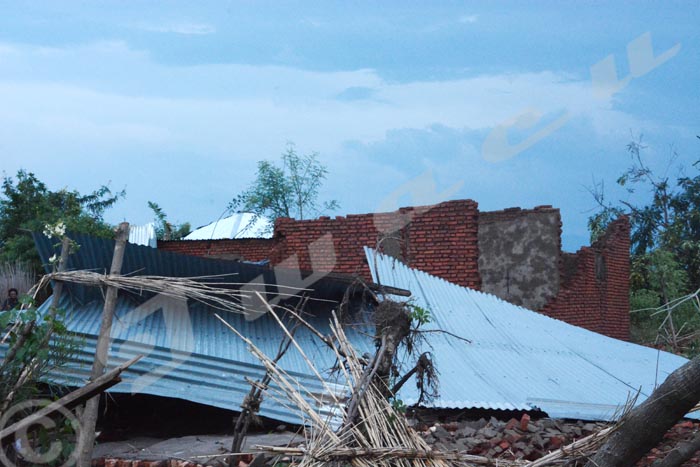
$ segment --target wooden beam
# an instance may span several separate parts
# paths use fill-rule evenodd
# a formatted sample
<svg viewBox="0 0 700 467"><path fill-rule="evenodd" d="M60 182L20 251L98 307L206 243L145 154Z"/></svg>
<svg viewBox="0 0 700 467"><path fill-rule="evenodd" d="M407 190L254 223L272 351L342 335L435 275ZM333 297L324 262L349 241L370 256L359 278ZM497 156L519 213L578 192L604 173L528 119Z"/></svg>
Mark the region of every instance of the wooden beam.
<svg viewBox="0 0 700 467"><path fill-rule="evenodd" d="M140 359L143 355L139 355L96 379L82 387L53 402L36 412L6 428L0 431L0 442L20 430L25 430L44 418L51 416L63 409L69 409L98 394L115 385L121 381L120 374Z"/></svg>

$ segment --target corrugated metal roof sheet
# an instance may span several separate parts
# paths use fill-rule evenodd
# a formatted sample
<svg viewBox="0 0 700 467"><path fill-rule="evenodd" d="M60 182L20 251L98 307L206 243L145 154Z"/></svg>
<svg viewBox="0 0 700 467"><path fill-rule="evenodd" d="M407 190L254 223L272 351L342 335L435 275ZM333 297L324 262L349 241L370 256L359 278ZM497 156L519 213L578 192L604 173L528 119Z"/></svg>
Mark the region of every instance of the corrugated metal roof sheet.
<svg viewBox="0 0 700 467"><path fill-rule="evenodd" d="M272 222L268 218L249 213L237 213L227 217L216 221L202 227L196 229L185 237L184 240L204 240L227 239L258 238L272 238Z"/></svg>
<svg viewBox="0 0 700 467"><path fill-rule="evenodd" d="M264 374L264 369L256 358L251 355L243 342L214 317L214 310L198 303L185 303L168 297L158 296L141 303L119 296L111 336L108 367L114 367L139 354L145 355L142 359L122 374L123 381L109 390L120 393L142 393L183 399L237 411L250 388L245 378L260 379ZM79 349L68 364L50 374L50 379L57 384L81 387L88 379L94 355L103 306L102 299L80 304L66 297L60 306L67 311L66 327L81 339ZM253 341L267 355L274 357L282 337L282 331L274 320L266 316L254 321L246 321L241 314L219 313L227 322ZM279 363L279 367L296 377L302 387L316 394L323 394L328 392L309 369L303 356L292 346ZM321 369L331 369L336 361L329 350L305 329L298 329L295 336L307 357ZM270 391L261 406L260 415L291 423L301 423L300 413L274 398L275 385L271 385ZM317 329L328 331L328 315L308 317ZM325 372L333 391L340 391L341 386L334 384L334 378L329 372ZM330 417L332 407L319 408L320 412ZM42 313L47 311L50 299L39 309ZM362 337L354 336L358 342L366 340Z"/></svg>
<svg viewBox="0 0 700 467"><path fill-rule="evenodd" d="M506 302L492 295L459 286L409 267L392 258L365 248L368 261L375 282L410 290L412 303L430 310L432 320L424 329L445 330L470 340L471 344L439 332L425 334L426 341L435 358L440 384L440 396L431 405L444 408L541 409L553 417L598 420L608 420L633 395L640 391L638 402L642 402L673 371L688 360L679 356L607 337L566 323ZM416 388L407 383L399 395L408 404L414 403L418 396Z"/></svg>
<svg viewBox="0 0 700 467"><path fill-rule="evenodd" d="M130 226L128 243L156 248L157 246L157 237L154 225L153 223L147 223L147 224L139 226L134 225Z"/></svg>
<svg viewBox="0 0 700 467"><path fill-rule="evenodd" d="M114 392L129 393L135 392L183 399L237 411L250 388L245 378L259 379L264 373L264 368L248 351L244 343L215 318L213 309L201 303L174 299L160 295L120 292L111 335L109 367L116 366L139 354L145 354L142 359L122 374L123 381L109 390ZM328 331L330 300L337 303L342 299L350 282L348 278L319 276L302 278L299 271L269 269L242 263L179 255L142 246L127 244L122 269L123 274L185 277L236 274L218 280L263 284L272 292L285 285L300 286L313 290L307 294L314 298L322 298L324 302L310 302L310 308L316 313L305 317L324 333ZM93 361L103 306L103 297L100 289L66 284L60 306L67 312L66 327L81 338L80 349L65 366L50 374L50 379L57 384L80 386L88 379ZM242 314L218 313L269 356L274 357L284 334L273 319L266 315L250 321ZM69 234L81 246L68 260L67 269L108 270L115 241L78 234ZM328 392L313 374L302 355L292 347L278 365L297 378L301 386L314 393L322 394ZM294 335L307 357L322 371L333 367L335 360L329 349L303 328ZM291 423L301 423L300 413L275 398L273 385L259 411L261 415ZM35 234L35 242L43 262L56 252L56 242L40 234ZM371 341L353 329L347 330L361 349L370 350ZM327 373L330 390L339 391L341 387L335 384L333 376ZM318 409L329 417L337 408L326 406ZM51 300L47 300L40 309L42 313L47 310Z"/></svg>
<svg viewBox="0 0 700 467"><path fill-rule="evenodd" d="M296 270L266 267L243 262L220 260L179 254L128 243L125 249L121 275L150 275L174 277L222 276L206 279L211 282L234 282L246 284L260 284L259 289L267 291L271 295L279 292L290 293L290 287L310 289L313 297L322 299L341 300L349 284L353 282L353 277L325 273L308 275ZM69 256L67 270L89 270L104 272L109 270L114 247L114 240L73 233L68 234L80 247L77 252ZM60 244L39 233L34 233L34 240L42 262L47 265L46 272L51 271L47 260L54 254L60 255ZM101 292L96 289L89 290L83 287L69 286L64 289L84 302L101 297Z"/></svg>

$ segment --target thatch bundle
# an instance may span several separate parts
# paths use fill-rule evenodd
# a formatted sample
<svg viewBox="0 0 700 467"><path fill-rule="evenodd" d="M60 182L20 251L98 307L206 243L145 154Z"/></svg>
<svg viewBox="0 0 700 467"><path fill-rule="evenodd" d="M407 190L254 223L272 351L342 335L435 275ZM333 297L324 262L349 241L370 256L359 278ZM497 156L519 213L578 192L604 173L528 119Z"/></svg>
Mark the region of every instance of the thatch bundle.
<svg viewBox="0 0 700 467"><path fill-rule="evenodd" d="M43 276L36 288L41 289L53 280L93 287L105 287L109 286L139 294L145 293L155 293L176 298L181 298L194 300L223 311L247 314L253 311L250 306L254 305L256 309L265 307L265 303L260 303L262 296L255 292L259 289L269 295L273 295L282 299L296 296L310 290L286 286L276 285L277 292L272 293L266 290L266 284L251 284L221 281L222 276L180 277L172 277L141 275L136 276L106 275L94 271L82 270L55 272Z"/></svg>

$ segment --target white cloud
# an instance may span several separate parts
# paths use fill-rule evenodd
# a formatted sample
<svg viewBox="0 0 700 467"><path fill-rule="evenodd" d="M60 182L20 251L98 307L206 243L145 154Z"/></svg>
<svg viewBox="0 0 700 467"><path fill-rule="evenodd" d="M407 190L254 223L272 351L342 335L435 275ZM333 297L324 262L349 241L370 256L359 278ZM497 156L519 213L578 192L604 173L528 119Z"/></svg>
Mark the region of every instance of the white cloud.
<svg viewBox="0 0 700 467"><path fill-rule="evenodd" d="M96 173L106 172L118 185L127 184L130 195L146 198L156 185L180 211L172 214L201 224L218 215L227 201L248 182L257 160L275 158L290 140L303 152L318 150L330 166L352 167L337 173L338 185L365 186L362 174L381 174L400 159L397 153L391 161L363 159L342 162L331 158L349 157L343 143L354 140L364 148L385 141L394 129L426 129L436 125L477 136L533 107L546 116L567 110L579 121L584 119L600 134L634 127L634 117L615 110L612 102L593 100L587 79L554 72L481 75L443 81L388 82L371 69L342 72L317 72L286 67L231 64L187 66L169 66L154 62L147 52L131 50L122 43L102 43L60 50L0 44L0 50L13 50L4 56L0 93L0 151L14 158L2 165L10 174L20 167L39 168L53 174L65 163L74 168L71 184L82 177L88 188L93 188ZM194 167L205 175L197 189L186 184ZM134 210L146 208L142 198L136 205L126 203L123 216L132 219ZM202 218L191 218L189 212L205 198L211 209L196 211ZM472 155L480 143L463 140L464 152ZM424 148L427 159L440 147L430 142ZM373 209L371 200L366 208L344 205L344 212ZM356 95L360 89L362 99L337 99L338 95ZM369 189L358 198L371 199L378 196ZM176 180L188 190L167 186ZM120 169L115 169L111 160L120 160ZM423 164L420 153L413 159Z"/></svg>
<svg viewBox="0 0 700 467"><path fill-rule="evenodd" d="M320 150L330 150L349 140L368 142L380 140L393 128L425 128L435 123L456 129L488 130L530 109L535 109L545 115L568 111L574 117L584 117L595 123L596 130L603 133L633 120L630 116L614 110L612 102L592 99L589 80L555 72L482 75L444 81L387 82L371 69L342 72L316 72L285 67L224 64L177 67L154 63L147 53L128 49L123 43L100 43L89 46L51 50L22 46L20 50L6 57L4 79L0 79L0 119L4 122L24 125L31 131L46 136L57 135L112 143L116 140L199 147L213 155L232 147L254 148L261 144L281 145L288 140L307 141ZM364 99L337 99L359 89L363 90ZM13 46L0 44L0 50L16 50ZM257 150L249 157L260 158Z"/></svg>

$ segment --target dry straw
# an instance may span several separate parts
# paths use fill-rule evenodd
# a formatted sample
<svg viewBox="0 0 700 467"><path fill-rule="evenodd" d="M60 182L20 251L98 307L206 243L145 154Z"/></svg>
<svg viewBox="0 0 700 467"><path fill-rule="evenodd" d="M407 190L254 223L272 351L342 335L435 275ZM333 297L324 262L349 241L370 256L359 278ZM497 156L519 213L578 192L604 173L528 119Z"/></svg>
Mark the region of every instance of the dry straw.
<svg viewBox="0 0 700 467"><path fill-rule="evenodd" d="M345 362L340 367L342 375L352 393L363 390L364 394L359 401L359 415L357 423L344 425L338 430L334 430L329 422L318 414L315 407L322 402L302 387L292 376L282 370L251 341L219 317L219 319L244 341L269 372L289 404L295 406L303 415L308 426L306 443L297 447L256 446L256 449L275 455L293 457L299 467L318 467L331 465L361 467L381 466L412 467L474 466L537 467L572 464L589 456L607 439L614 427L608 428L576 441L535 461L494 459L455 451L441 451L432 449L421 436L408 425L403 415L396 412L390 403L374 385L360 388L364 371L362 362L347 338L335 314L331 322L332 338L324 341L331 346L339 361ZM312 372L318 375L319 371L308 358L303 357ZM282 322L277 322L288 336L288 331Z"/></svg>

